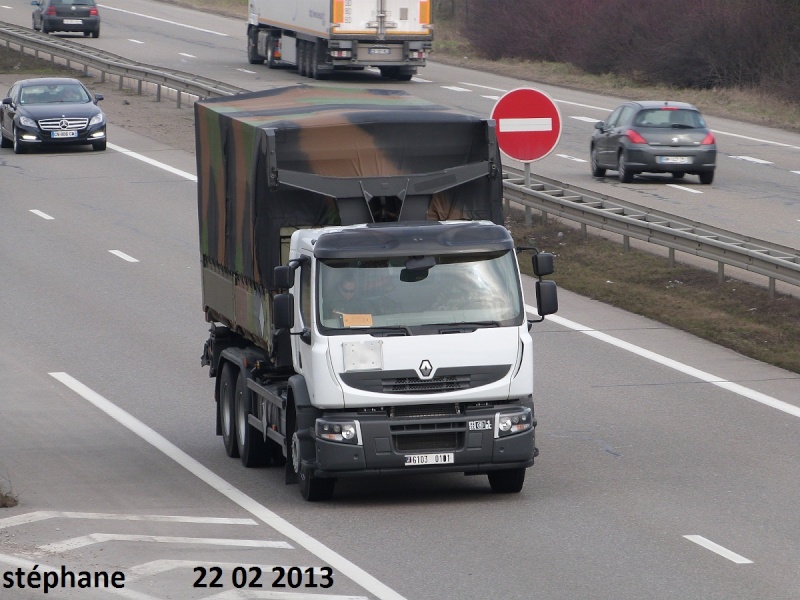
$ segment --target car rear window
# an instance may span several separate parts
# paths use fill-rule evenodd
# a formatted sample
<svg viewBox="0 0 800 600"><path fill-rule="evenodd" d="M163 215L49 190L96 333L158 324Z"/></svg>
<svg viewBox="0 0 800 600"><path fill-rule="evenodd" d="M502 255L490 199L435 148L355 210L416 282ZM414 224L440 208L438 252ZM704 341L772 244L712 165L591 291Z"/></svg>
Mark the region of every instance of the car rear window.
<svg viewBox="0 0 800 600"><path fill-rule="evenodd" d="M645 127L656 127L669 128L673 127L702 128L706 126L701 116L696 110L684 109L671 109L659 108L657 109L646 109L639 112L634 121L634 125Z"/></svg>

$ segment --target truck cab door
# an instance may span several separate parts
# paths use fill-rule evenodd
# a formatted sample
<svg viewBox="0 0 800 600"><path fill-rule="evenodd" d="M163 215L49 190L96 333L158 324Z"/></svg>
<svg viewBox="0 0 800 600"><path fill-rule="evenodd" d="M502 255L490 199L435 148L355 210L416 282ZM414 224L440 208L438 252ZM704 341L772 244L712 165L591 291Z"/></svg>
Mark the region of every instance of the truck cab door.
<svg viewBox="0 0 800 600"><path fill-rule="evenodd" d="M293 346L295 370L302 375L305 369L311 368L311 333L313 326L313 310L312 267L311 261L306 261L301 264L296 278L295 303L295 314L299 317L295 321L295 329L293 333L299 334L293 336Z"/></svg>

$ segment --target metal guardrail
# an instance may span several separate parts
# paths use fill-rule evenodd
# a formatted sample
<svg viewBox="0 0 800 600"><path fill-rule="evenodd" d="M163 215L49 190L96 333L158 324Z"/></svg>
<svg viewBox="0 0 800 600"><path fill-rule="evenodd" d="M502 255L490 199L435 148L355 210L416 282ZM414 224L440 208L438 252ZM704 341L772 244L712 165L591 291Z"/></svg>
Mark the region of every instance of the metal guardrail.
<svg viewBox="0 0 800 600"><path fill-rule="evenodd" d="M504 167L504 185L506 198L525 206L580 223L584 231L589 226L623 235L626 250L629 246L629 237L668 248L670 261L674 264L674 250L716 261L720 279L724 278L724 265L730 266L766 276L771 296L775 294L775 279L800 287L800 250L741 235L722 229L637 205L532 174L528 186L521 170Z"/></svg>
<svg viewBox="0 0 800 600"><path fill-rule="evenodd" d="M800 251L640 206L539 176L530 176L528 185L521 170L504 167L504 186L506 199L537 210L580 223L583 230L588 226L620 234L627 250L630 237L668 248L670 262L674 264L674 251L678 251L716 261L720 280L724 277L724 265L732 266L767 277L770 294L774 296L776 279L800 288ZM51 38L28 29L0 22L0 37L7 47L16 46L20 52L29 51L38 57L43 51L53 62L58 57L70 66L75 63L99 72L103 82L107 74L119 77L120 90L126 78L137 82L140 94L143 82L155 85L159 101L162 87L175 90L179 107L182 93L200 97L225 96L248 92L247 90L184 72L137 63L107 52L87 47L62 38Z"/></svg>

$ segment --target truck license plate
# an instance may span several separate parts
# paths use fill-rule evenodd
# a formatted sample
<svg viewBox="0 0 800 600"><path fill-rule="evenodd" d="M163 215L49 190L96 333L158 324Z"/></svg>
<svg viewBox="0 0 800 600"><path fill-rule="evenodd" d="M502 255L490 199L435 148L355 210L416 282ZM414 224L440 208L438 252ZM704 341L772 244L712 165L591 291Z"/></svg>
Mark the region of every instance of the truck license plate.
<svg viewBox="0 0 800 600"><path fill-rule="evenodd" d="M374 54L387 55L391 52L389 48L375 47L371 47L373 48L369 48L368 53L370 54Z"/></svg>
<svg viewBox="0 0 800 600"><path fill-rule="evenodd" d="M77 137L77 131L71 130L65 131L55 131L51 132L51 138L64 138Z"/></svg>
<svg viewBox="0 0 800 600"><path fill-rule="evenodd" d="M408 466L431 465L450 464L454 464L454 453L440 453L438 454L427 454L405 455L405 465Z"/></svg>

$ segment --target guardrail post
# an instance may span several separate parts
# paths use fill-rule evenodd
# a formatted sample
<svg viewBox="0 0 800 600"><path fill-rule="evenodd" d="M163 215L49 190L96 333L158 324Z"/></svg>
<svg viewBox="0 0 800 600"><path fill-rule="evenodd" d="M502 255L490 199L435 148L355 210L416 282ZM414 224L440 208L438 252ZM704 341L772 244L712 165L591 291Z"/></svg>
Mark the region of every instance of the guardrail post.
<svg viewBox="0 0 800 600"><path fill-rule="evenodd" d="M181 92L180 90L176 90L177 98L177 108L181 108Z"/></svg>
<svg viewBox="0 0 800 600"><path fill-rule="evenodd" d="M123 87L123 83L124 77L125 76L121 75L119 77L119 85L118 87L119 91L122 91Z"/></svg>
<svg viewBox="0 0 800 600"><path fill-rule="evenodd" d="M675 249L673 248L669 248L668 253L668 264L669 268L674 268L675 266Z"/></svg>
<svg viewBox="0 0 800 600"><path fill-rule="evenodd" d="M630 236L626 235L623 235L623 251L626 253L630 252Z"/></svg>
<svg viewBox="0 0 800 600"><path fill-rule="evenodd" d="M581 235L584 240L588 238L588 231L587 226L585 223L581 223Z"/></svg>
<svg viewBox="0 0 800 600"><path fill-rule="evenodd" d="M161 94L162 86L161 84L157 84L156 89L156 102L160 102L161 100Z"/></svg>
<svg viewBox="0 0 800 600"><path fill-rule="evenodd" d="M718 282L720 283L724 283L724 267L725 267L724 263L720 262L718 262Z"/></svg>
<svg viewBox="0 0 800 600"><path fill-rule="evenodd" d="M772 301L773 300L775 299L776 291L776 279L772 277L768 277L768 287L769 297Z"/></svg>

